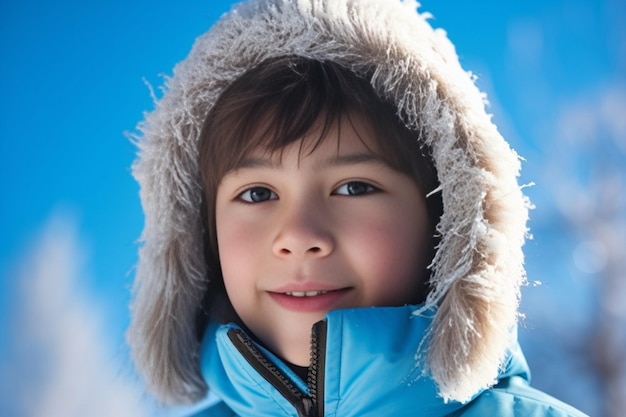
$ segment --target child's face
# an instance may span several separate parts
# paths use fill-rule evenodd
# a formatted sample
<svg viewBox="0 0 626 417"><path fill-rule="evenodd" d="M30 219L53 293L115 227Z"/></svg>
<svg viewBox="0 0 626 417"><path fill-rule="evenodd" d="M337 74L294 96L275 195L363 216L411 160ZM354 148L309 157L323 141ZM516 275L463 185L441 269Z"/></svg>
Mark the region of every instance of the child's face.
<svg viewBox="0 0 626 417"><path fill-rule="evenodd" d="M345 116L338 131L335 125L318 148L311 153L306 144L300 153L301 140L284 148L282 156L257 150L237 169L226 174L218 188L216 202L216 218L219 255L225 286L232 305L247 327L272 351L290 362L304 366L309 364L311 326L331 310L351 307L400 305L418 302L424 287L426 256L430 251L429 223L423 194L410 177L393 169L368 149L376 151L376 140L369 136L369 126L356 116L351 117L360 139ZM316 138L319 132L314 128L308 136Z"/></svg>

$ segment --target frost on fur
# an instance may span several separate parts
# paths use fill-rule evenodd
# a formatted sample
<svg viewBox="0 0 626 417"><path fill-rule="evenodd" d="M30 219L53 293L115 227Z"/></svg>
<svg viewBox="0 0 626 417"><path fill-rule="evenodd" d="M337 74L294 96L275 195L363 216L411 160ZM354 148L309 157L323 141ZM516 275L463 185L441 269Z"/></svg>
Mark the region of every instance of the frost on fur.
<svg viewBox="0 0 626 417"><path fill-rule="evenodd" d="M511 330L516 324L519 287L524 281L522 245L526 234L527 204L517 184L519 159L502 138L484 110L485 96L475 87L472 75L462 69L453 46L441 30L433 30L427 21L429 15L417 13L418 2L407 0L261 0L242 4L221 19L208 33L198 38L189 56L176 67L159 102L140 127L138 158L133 171L140 185L145 221L134 290L133 319L127 336L139 371L144 374L149 387L163 402L178 403L196 401L206 393L206 386L200 374L198 362L199 345L193 324L212 275L204 264L200 204L202 197L196 145L203 120L222 90L246 70L271 57L294 55L317 60L331 60L368 78L380 97L396 104L400 118L432 148L445 210L436 231L442 236L432 266L431 292L424 307L417 314L437 308L427 343L419 353L444 398L462 401L493 382L509 343Z"/></svg>

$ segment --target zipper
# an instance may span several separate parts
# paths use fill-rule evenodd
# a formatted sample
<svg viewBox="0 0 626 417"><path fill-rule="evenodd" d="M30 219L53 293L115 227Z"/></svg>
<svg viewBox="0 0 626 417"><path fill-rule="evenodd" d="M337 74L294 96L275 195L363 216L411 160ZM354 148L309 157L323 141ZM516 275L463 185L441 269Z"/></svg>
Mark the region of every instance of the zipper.
<svg viewBox="0 0 626 417"><path fill-rule="evenodd" d="M317 416L324 417L324 387L325 365L326 352L325 352L327 336L327 321L323 320L314 324L312 329L311 346L311 361L307 378L307 383L311 397L317 409Z"/></svg>
<svg viewBox="0 0 626 417"><path fill-rule="evenodd" d="M233 344L242 355L260 375L282 394L295 408L299 417L324 417L324 376L326 333L326 320L314 324L312 331L311 354L311 363L307 377L307 383L310 395L303 392L261 351L247 334L242 329L230 329L227 334Z"/></svg>

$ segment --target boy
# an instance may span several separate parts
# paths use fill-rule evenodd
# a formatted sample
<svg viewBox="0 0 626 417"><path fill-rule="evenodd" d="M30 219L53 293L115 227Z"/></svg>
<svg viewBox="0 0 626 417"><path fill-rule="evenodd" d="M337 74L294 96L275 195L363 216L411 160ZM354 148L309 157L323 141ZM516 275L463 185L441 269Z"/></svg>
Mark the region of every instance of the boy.
<svg viewBox="0 0 626 417"><path fill-rule="evenodd" d="M522 246L526 232L527 204L516 182L520 163L484 112L482 97L460 65L444 33L433 31L412 5L385 0L353 1L255 1L238 6L197 42L189 57L176 68L167 92L141 127L140 155L135 167L146 218L129 339L137 363L151 389L163 402L195 402L211 391L222 401L210 407L200 403L203 415L305 416L582 415L577 411L528 386L528 369L514 338L520 287L524 280Z"/></svg>

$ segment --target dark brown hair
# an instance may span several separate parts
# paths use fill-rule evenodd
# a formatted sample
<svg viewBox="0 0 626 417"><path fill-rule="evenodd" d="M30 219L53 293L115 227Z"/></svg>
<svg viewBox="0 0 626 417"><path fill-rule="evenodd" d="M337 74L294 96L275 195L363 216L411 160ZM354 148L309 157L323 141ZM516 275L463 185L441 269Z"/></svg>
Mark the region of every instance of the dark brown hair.
<svg viewBox="0 0 626 417"><path fill-rule="evenodd" d="M224 90L206 117L199 140L199 163L205 196L204 202L207 263L212 274L220 277L215 224L215 200L219 184L224 175L238 166L255 149L262 148L271 153L280 152L286 145L301 139L314 127L321 126L321 133L309 149L314 149L325 139L327 131L344 117L351 121L350 115L358 115L368 122L377 143L376 153L395 169L412 177L425 195L438 187L437 175L428 150L417 133L407 128L397 116L395 106L381 99L366 79L333 62L321 62L305 58L289 56L268 60L246 72ZM428 213L434 237L436 225L443 211L440 192L427 197ZM212 281L208 291L219 290L223 283Z"/></svg>

